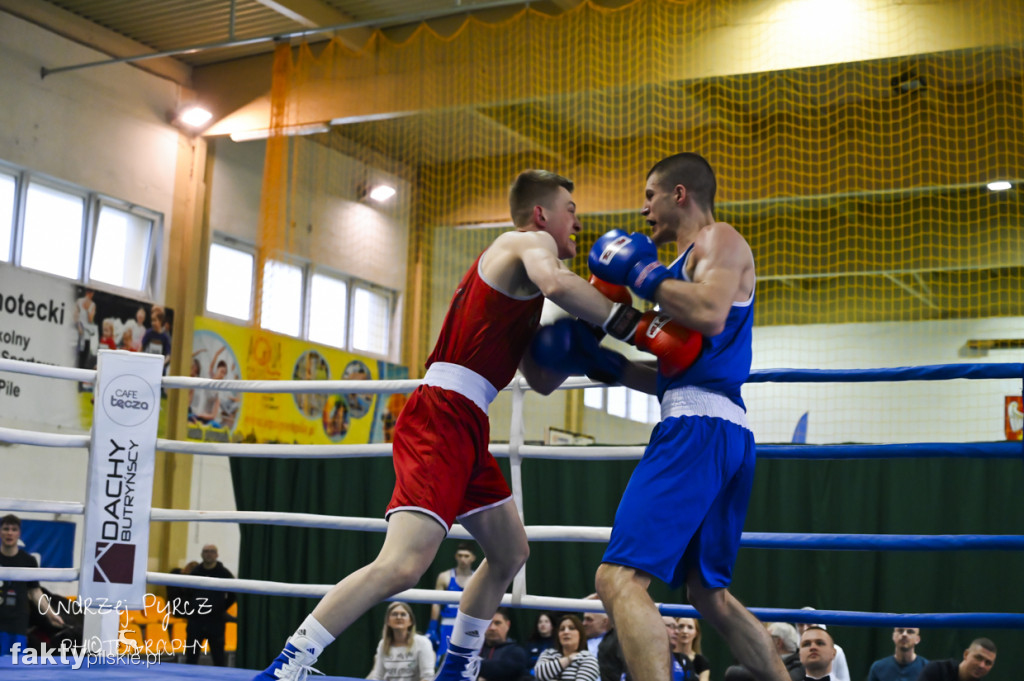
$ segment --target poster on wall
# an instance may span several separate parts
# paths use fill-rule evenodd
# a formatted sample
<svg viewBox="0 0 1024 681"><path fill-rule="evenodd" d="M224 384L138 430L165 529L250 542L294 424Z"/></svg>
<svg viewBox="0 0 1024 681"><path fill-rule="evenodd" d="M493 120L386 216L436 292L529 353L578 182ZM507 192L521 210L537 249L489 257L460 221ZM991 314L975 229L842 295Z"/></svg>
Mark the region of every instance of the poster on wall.
<svg viewBox="0 0 1024 681"><path fill-rule="evenodd" d="M163 354L165 372L170 353L173 313L168 308L96 290L66 280L0 262L0 357L49 365L95 369L99 350L104 348ZM12 427L52 430L57 429L88 430L92 423L92 384L0 371L0 422Z"/></svg>
<svg viewBox="0 0 1024 681"><path fill-rule="evenodd" d="M388 442L397 416L405 401L405 394L381 395L357 393L318 394L263 394L196 389L190 392L188 411L188 438L203 441L326 444ZM407 368L258 329L198 316L195 321L190 368L190 376L236 380L371 380L408 378Z"/></svg>
<svg viewBox="0 0 1024 681"><path fill-rule="evenodd" d="M1004 416L1005 434L1007 440L1016 441L1024 440L1024 397L1019 396L1006 396L1005 401Z"/></svg>

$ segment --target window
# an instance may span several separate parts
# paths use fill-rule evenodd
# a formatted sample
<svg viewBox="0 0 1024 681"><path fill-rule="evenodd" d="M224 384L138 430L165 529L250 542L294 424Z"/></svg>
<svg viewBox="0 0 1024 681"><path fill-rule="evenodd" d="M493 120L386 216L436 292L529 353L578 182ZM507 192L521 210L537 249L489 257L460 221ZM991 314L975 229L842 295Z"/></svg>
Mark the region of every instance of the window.
<svg viewBox="0 0 1024 681"><path fill-rule="evenodd" d="M584 406L596 409L604 409L604 388L584 388Z"/></svg>
<svg viewBox="0 0 1024 681"><path fill-rule="evenodd" d="M265 265L262 285L260 326L268 330L296 337L300 336L302 321L303 269L295 265L279 261L268 260Z"/></svg>
<svg viewBox="0 0 1024 681"><path fill-rule="evenodd" d="M358 286L354 290L352 309L352 349L358 351L363 351L378 355L387 355L390 326L391 295L364 287Z"/></svg>
<svg viewBox="0 0 1024 681"><path fill-rule="evenodd" d="M621 417L627 416L627 388L619 386L607 388L607 410L610 415Z"/></svg>
<svg viewBox="0 0 1024 681"><path fill-rule="evenodd" d="M354 352L388 357L390 349L391 320L394 310L395 292L316 267L310 262L294 261L268 260L265 265L260 300L260 326L267 330ZM256 250L254 246L246 245L229 236L215 234L210 250L206 305L206 312L246 321L253 320L253 293L255 281Z"/></svg>
<svg viewBox="0 0 1024 681"><path fill-rule="evenodd" d="M85 205L85 197L33 182L28 185L20 260L21 266L73 279L79 279L82 252Z"/></svg>
<svg viewBox="0 0 1024 681"><path fill-rule="evenodd" d="M584 407L605 411L610 415L624 418L641 423L656 424L660 419L660 404L655 396L619 386L604 388L584 388Z"/></svg>
<svg viewBox="0 0 1024 681"><path fill-rule="evenodd" d="M341 279L316 272L311 276L308 338L314 342L341 348L346 347L346 312L348 308L348 283Z"/></svg>
<svg viewBox="0 0 1024 681"><path fill-rule="evenodd" d="M210 252L207 282L206 308L209 312L245 321L252 320L252 294L254 274L254 253L218 243L212 243Z"/></svg>
<svg viewBox="0 0 1024 681"><path fill-rule="evenodd" d="M159 253L162 243L162 215L158 213L51 178L42 179L28 170L0 161L0 261L75 280L92 287L99 283L143 294L150 298L158 298Z"/></svg>
<svg viewBox="0 0 1024 681"><path fill-rule="evenodd" d="M11 245L15 214L17 184L15 176L0 172L0 262L11 262Z"/></svg>
<svg viewBox="0 0 1024 681"><path fill-rule="evenodd" d="M91 280L98 281L133 290L144 290L150 265L149 260L155 220L139 211L127 210L101 203L97 223L89 276Z"/></svg>

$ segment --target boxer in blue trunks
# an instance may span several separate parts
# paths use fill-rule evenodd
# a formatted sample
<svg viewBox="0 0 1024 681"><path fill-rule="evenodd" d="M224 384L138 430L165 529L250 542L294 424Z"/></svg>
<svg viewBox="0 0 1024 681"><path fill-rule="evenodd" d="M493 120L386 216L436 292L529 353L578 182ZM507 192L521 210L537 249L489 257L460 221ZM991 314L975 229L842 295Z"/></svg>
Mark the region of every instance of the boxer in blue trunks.
<svg viewBox="0 0 1024 681"><path fill-rule="evenodd" d="M700 355L685 371L672 375L633 363L621 375L626 386L660 396L662 417L624 493L616 515L609 545L596 575L596 588L608 612L613 616L630 673L634 681L668 681L671 677L669 644L660 615L647 590L653 576L675 587L686 584L690 602L727 641L737 659L760 679L790 679L765 628L728 590L751 491L755 464L755 446L740 391L750 371L755 272L752 250L735 228L714 218L715 175L707 161L697 154L680 153L661 160L648 174L642 213L651 228L651 237L616 230L601 237L592 248L589 261L592 274L614 284L625 284L642 297L657 303L674 321L704 336ZM657 261L657 246L675 241L682 255L667 268Z"/></svg>

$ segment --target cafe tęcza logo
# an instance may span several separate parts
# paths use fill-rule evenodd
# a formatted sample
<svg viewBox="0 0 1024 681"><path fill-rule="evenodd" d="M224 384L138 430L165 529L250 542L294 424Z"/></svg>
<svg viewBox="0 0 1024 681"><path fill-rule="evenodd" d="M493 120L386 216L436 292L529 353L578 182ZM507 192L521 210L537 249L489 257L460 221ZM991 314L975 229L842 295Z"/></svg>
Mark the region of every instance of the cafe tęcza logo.
<svg viewBox="0 0 1024 681"><path fill-rule="evenodd" d="M124 375L116 378L108 384L102 397L102 407L109 418L120 426L133 427L139 425L145 421L155 412L156 398L150 385L140 378L132 375Z"/></svg>

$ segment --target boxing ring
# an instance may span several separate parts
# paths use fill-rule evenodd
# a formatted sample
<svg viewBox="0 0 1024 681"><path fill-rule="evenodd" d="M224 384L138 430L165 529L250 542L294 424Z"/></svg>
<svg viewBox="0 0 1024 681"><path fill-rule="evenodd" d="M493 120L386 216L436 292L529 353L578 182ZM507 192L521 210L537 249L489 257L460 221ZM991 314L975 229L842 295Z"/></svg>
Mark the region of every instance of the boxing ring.
<svg viewBox="0 0 1024 681"><path fill-rule="evenodd" d="M744 532L741 548L853 551L1024 551L1024 535L811 534L807 533ZM1014 379L1024 382L1024 363L982 363L858 370L785 369L753 371L748 383L836 383ZM843 445L758 445L759 459L801 459L984 458L1024 460L1024 442L1010 442ZM751 607L751 611L761 620L861 626L976 627L1024 629L1024 614L1009 612L959 612L903 613ZM506 389L511 392L511 424L508 444L492 444L492 454L510 459L512 493L523 514L522 466L528 459L635 460L642 456L643 446L544 446L524 444L524 398L530 387L518 375ZM319 458L389 457L391 444L309 445L213 443L158 439L156 450L202 456ZM357 393L383 395L414 390L419 380L361 381L247 381L164 376L163 389L200 389L257 393ZM207 522L274 525L384 533L384 519L270 512L180 510L151 507L148 519L159 522ZM300 584L244 579L225 580L149 571L144 575L147 584L232 591L238 593L319 598L334 584ZM518 608L587 611L602 611L600 602L529 593L526 588L529 563L517 577L502 604ZM530 542L608 542L611 528L555 525L526 525ZM0 427L0 442L43 447L89 448L91 434L54 434ZM98 372L0 359L0 371L42 376L58 380L99 382ZM21 512L85 515L85 503L0 498L0 513ZM0 579L76 582L80 569L0 568ZM46 679L48 674L72 672L71 664L15 666L8 655L0 659L0 674L6 679ZM147 665L147 679L209 677L211 668L173 664ZM138 664L87 664L73 671L92 674L97 678L138 678ZM414 603L457 603L459 594L427 589L410 589L393 598ZM659 603L662 614L693 617L696 610L683 604ZM250 670L218 668L217 678L250 678ZM584 378L570 378L561 389L576 389L601 385ZM471 539L467 531L457 524L448 536L457 539Z"/></svg>

